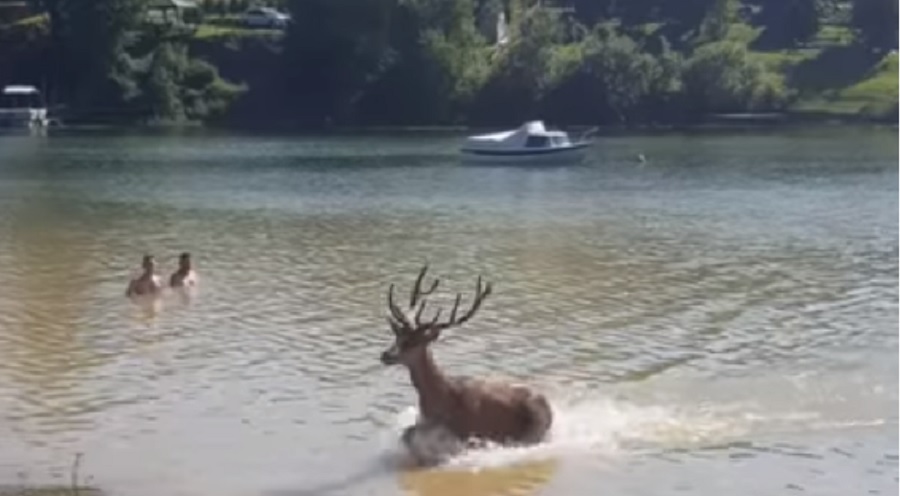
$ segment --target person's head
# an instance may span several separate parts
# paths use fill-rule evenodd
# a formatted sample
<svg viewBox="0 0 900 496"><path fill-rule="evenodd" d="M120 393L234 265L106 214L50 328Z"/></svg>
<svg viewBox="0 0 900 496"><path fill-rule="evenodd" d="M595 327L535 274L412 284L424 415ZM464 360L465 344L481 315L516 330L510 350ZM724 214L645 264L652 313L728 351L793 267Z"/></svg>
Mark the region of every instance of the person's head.
<svg viewBox="0 0 900 496"><path fill-rule="evenodd" d="M155 258L151 255L148 254L143 256L142 263L142 268L147 272L151 272L155 270Z"/></svg>
<svg viewBox="0 0 900 496"><path fill-rule="evenodd" d="M182 269L189 270L191 267L191 254L188 252L182 252L179 257L179 267Z"/></svg>

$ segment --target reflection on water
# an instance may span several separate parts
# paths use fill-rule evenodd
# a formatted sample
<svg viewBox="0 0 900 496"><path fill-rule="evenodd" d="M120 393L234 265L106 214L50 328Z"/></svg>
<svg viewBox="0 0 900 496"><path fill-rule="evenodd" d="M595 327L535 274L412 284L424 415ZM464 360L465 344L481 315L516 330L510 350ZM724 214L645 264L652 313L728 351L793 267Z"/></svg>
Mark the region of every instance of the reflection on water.
<svg viewBox="0 0 900 496"><path fill-rule="evenodd" d="M88 302L80 285L80 274L85 268L85 260L76 252L64 248L78 242L79 235L61 227L57 215L64 207L48 196L39 195L27 199L9 215L5 238L14 243L5 247L4 267L9 264L11 271L3 271L4 301L0 311L4 316L1 324L4 369L8 371L18 387L13 392L20 402L28 405L28 414L21 420L42 423L46 432L62 432L91 425L87 419L74 417L71 413L88 407L84 399L72 391L97 358L93 350L80 341L73 329L73 324L83 320ZM69 403L63 407L52 398L69 398ZM16 411L6 410L11 417L16 418ZM16 273L21 277L9 277Z"/></svg>
<svg viewBox="0 0 900 496"><path fill-rule="evenodd" d="M531 494L537 493L553 476L557 464L552 461L532 462L499 467L493 467L477 470L456 470L450 469L406 472L401 475L400 486L410 494L420 496L438 496L463 494L477 496L505 496Z"/></svg>
<svg viewBox="0 0 900 496"><path fill-rule="evenodd" d="M164 303L162 295L144 295L130 298L131 302L136 310L135 314L136 320L149 325L163 309Z"/></svg>
<svg viewBox="0 0 900 496"><path fill-rule="evenodd" d="M456 138L356 137L296 138L200 135L146 136L50 136L40 142L0 137L0 440L0 486L25 471L37 483L65 478L75 452L85 452L83 471L115 494L258 494L266 492L348 494L595 494L597 487L664 494L676 489L697 494L774 494L789 485L835 495L853 480L874 491L896 490L897 434L897 154L894 134L844 130L836 134L685 136L605 139L586 165L554 168L461 167L455 161ZM399 417L416 401L406 373L380 366L377 356L392 338L383 318L387 285L414 275L425 261L444 282L434 304L448 305L456 291L468 292L479 273L492 282L495 291L471 325L447 334L433 349L446 373L517 377L547 388L559 413L553 441L532 451L494 450L468 453L441 470L423 472L376 464L396 444ZM164 279L175 269L182 251L192 251L201 280L199 288L164 291L161 297L129 301L123 293L136 259L154 253ZM725 492L717 472L735 483ZM639 152L649 159L638 167L632 158Z"/></svg>

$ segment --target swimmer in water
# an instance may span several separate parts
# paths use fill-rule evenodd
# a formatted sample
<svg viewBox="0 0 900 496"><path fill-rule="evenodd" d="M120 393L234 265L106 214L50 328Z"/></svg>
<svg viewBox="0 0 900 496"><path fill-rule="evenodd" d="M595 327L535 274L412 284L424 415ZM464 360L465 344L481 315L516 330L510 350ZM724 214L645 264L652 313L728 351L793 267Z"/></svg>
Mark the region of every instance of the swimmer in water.
<svg viewBox="0 0 900 496"><path fill-rule="evenodd" d="M171 275L169 283L172 288L178 287L195 286L197 282L197 277L195 272L192 267L191 256L189 252L183 252L179 258L179 268Z"/></svg>
<svg viewBox="0 0 900 496"><path fill-rule="evenodd" d="M161 280L155 273L156 266L154 257L151 255L144 255L142 262L143 273L138 277L131 281L126 291L126 296L130 297L135 296L152 294L156 294L160 292L162 288Z"/></svg>

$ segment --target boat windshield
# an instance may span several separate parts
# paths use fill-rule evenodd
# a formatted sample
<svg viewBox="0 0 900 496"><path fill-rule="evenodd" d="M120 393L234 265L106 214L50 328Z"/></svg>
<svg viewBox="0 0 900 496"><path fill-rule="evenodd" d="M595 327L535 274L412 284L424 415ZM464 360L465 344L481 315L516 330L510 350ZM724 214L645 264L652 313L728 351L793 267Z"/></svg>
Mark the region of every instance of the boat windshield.
<svg viewBox="0 0 900 496"><path fill-rule="evenodd" d="M525 145L526 148L545 148L550 145L550 141L547 136L531 135L527 137Z"/></svg>
<svg viewBox="0 0 900 496"><path fill-rule="evenodd" d="M34 93L17 93L15 94L0 94L0 109L33 108L37 108L44 107L39 94Z"/></svg>

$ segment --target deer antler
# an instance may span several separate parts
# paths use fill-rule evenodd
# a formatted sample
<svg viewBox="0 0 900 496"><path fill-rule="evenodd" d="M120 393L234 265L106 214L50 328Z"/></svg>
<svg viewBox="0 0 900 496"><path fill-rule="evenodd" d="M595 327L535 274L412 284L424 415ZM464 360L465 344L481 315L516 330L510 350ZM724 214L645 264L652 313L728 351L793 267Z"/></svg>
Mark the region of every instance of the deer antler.
<svg viewBox="0 0 900 496"><path fill-rule="evenodd" d="M432 294L438 286L440 281L439 279L435 279L430 288L426 291L422 291L421 284L429 266L425 265L421 270L418 276L411 292L409 309L412 310L418 304L414 319L415 325L410 322L406 313L401 310L393 301L393 293L394 285L391 284L388 294L388 304L390 311L396 322L410 329L415 329L421 327L421 322L420 320L426 304L426 300L420 298ZM392 328L394 327L392 322Z"/></svg>
<svg viewBox="0 0 900 496"><path fill-rule="evenodd" d="M433 293L438 286L440 281L437 277L432 285L428 290L423 292L421 289L421 283L428 269L427 263L421 270L411 293L410 304L410 309L416 306L418 299L423 296L427 296ZM422 303L424 304L424 299Z"/></svg>
<svg viewBox="0 0 900 496"><path fill-rule="evenodd" d="M457 314L462 296L458 292L449 320L442 323L438 322L442 309L438 309L433 317L429 322L423 323L421 320L427 301L424 297L432 294L439 287L440 279L436 278L428 289L423 291L421 285L428 268L427 263L421 270L411 291L409 311L416 309L412 323L406 312L402 311L393 300L394 285L391 284L388 293L388 305L393 319L388 318L391 328L396 335L405 332L416 332L428 329L439 331L452 327L460 326L470 319L477 312L485 298L492 292L491 284L487 283L482 289L482 277L478 276L475 298L471 307L463 316L457 319Z"/></svg>
<svg viewBox="0 0 900 496"><path fill-rule="evenodd" d="M460 326L470 319L478 311L484 300L492 291L492 285L488 282L482 289L482 279L480 275L477 280L476 293L472 305L468 311L461 317L457 320L456 315L461 301L462 295L458 292L455 301L449 320L443 323L434 323L431 327L438 331L452 327L456 327ZM437 314L435 320L437 320Z"/></svg>
<svg viewBox="0 0 900 496"><path fill-rule="evenodd" d="M389 289L388 296L388 306L391 313L394 319L391 323L393 328L395 324L401 324L406 327L411 327L409 321L403 311L400 310L396 305L393 300L393 294L394 284L391 284Z"/></svg>

